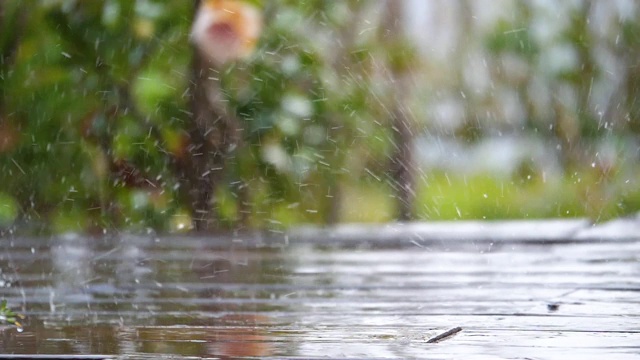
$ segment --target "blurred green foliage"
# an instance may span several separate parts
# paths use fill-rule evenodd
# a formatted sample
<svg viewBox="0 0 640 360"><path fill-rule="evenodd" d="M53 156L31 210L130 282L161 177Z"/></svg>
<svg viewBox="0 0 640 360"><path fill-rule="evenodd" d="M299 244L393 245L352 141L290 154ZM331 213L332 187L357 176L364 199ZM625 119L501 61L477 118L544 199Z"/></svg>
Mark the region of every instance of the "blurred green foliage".
<svg viewBox="0 0 640 360"><path fill-rule="evenodd" d="M12 138L12 144L0 157L2 191L8 199L2 219L7 223L16 218L16 202L21 209L20 222L55 231L115 228L175 230L186 228L188 205L180 201L172 162L184 152L186 124L190 115L185 91L188 87L191 49L188 38L193 10L191 1L144 1L107 0L87 2L63 0L43 2L31 7L19 1L7 1L3 6L17 14L29 14L23 23L10 25L6 34L16 37L15 57L3 64L2 73L4 135ZM312 36L314 31L342 32L344 37L350 33L352 15L366 6L356 1L338 3L281 1L264 4L267 22L258 53L248 61L232 65L219 76L230 106L244 122L246 146L236 151L228 165L226 183L217 193L218 212L231 225L239 221L238 185L249 189L249 225L258 226L328 221L333 196L344 174L357 170L344 167L349 160L357 166L363 155L379 157L386 149L367 146L355 132L369 130L384 134L385 130L371 125L371 121L382 113L383 103L371 100L370 58L358 58L358 68L335 72L335 62L357 49L364 52L375 40L374 36L353 38L341 54L326 52L327 44ZM321 9L323 19L313 19Z"/></svg>
<svg viewBox="0 0 640 360"><path fill-rule="evenodd" d="M13 196L21 208L20 222L39 228L62 231L121 226L143 227L163 224L178 208L170 191L143 191L123 184L120 178L109 176L113 165L123 161L141 171L161 187L169 189L174 185L168 163L172 160L166 155L173 135L179 131L185 103L180 97L188 80L182 73L186 71L190 55L185 51L191 11L188 2L176 1L161 3L150 1L41 1L36 4L18 1L3 1L2 8L11 9L13 19L25 18L3 34L14 37L15 49L2 49L15 53L9 58L5 57L2 67L2 120L4 136L14 138L0 157L0 178L4 192Z"/></svg>
<svg viewBox="0 0 640 360"><path fill-rule="evenodd" d="M189 229L189 207L179 195L180 184L175 175L175 161L186 152L186 127L190 119L187 91L190 79L191 53L189 34L193 12L193 1L113 0L51 0L32 3L14 0L0 2L0 96L0 228L14 224L38 231L97 231L114 228L174 231ZM222 70L218 77L229 106L242 121L246 145L234 151L227 165L225 183L216 194L218 213L229 227L245 221L248 226L280 229L300 222L325 223L336 221L388 221L394 219L394 179L390 177L387 161L395 145L388 117L396 89L386 71L420 71L419 55L408 41L385 42L366 17L381 12L375 1L251 1L264 11L266 23L257 51L248 61L236 63ZM583 8L576 8L566 32L558 33L556 41L575 49L579 66L544 76L553 89L576 89L576 109L558 101L555 116L544 115L528 103L545 49L527 25L532 21L531 5L523 2L513 17L499 20L482 43L488 59L499 65L508 57L524 64L524 74L516 79L501 71L492 85L512 87L525 104L526 130L559 143L565 174L558 182L544 182L534 166L506 179L487 174L419 173L415 211L418 219L500 218L582 216L604 219L640 209L640 192L635 190L636 165L606 164L592 167L593 159L586 155L602 138L613 139L624 153L635 140L625 135L628 130L637 135L639 107L635 98L640 73L633 69L620 96L628 110L628 122L618 121L616 130L603 131L589 104L590 83L604 73L595 62L594 41ZM638 22L632 19L621 23L622 32L615 46L634 60L640 48L637 34ZM456 133L475 141L491 131L472 120L483 109L468 105L465 110L470 120ZM487 105L489 98L468 98L469 104ZM418 134L429 125L413 124ZM427 81L418 75L414 82Z"/></svg>

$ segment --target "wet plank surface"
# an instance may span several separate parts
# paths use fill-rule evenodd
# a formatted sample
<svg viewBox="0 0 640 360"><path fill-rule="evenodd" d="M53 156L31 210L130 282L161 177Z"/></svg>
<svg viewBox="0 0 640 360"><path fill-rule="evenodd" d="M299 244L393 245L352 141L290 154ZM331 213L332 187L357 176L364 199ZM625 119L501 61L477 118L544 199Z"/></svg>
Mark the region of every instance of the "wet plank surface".
<svg viewBox="0 0 640 360"><path fill-rule="evenodd" d="M289 236L165 237L120 235L102 238L67 236L48 239L9 237L2 239L0 297L8 299L10 306L29 315L23 332L8 326L0 334L0 352L20 354L105 354L120 358L348 358L599 359L605 356L617 359L640 359L640 238L590 235L584 223L566 222L545 238L522 237L518 227L509 227L511 236L496 235L494 240L486 232L500 233L495 227L474 238L444 233L436 236L418 228L387 230L394 235L385 237L382 230L363 235L351 228L333 232L310 230ZM428 340L452 328L462 327L459 333L432 344ZM528 232L543 234L545 224L529 225Z"/></svg>

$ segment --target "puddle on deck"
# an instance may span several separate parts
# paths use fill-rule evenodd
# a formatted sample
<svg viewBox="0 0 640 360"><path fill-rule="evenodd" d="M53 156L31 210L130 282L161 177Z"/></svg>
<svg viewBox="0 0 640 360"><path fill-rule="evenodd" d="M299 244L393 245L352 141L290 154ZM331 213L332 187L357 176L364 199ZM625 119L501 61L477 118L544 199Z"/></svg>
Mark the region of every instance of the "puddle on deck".
<svg viewBox="0 0 640 360"><path fill-rule="evenodd" d="M262 246L236 239L162 238L124 236L117 238L89 238L70 236L49 239L16 238L3 240L0 255L0 267L6 286L0 289L0 297L8 300L10 307L29 315L22 333L9 326L0 333L0 353L79 354L122 355L126 358L192 357L219 358L257 357L352 358L473 358L598 359L606 355L621 359L640 359L640 242L570 243L549 245L516 243L490 244L438 242L429 247L405 246L387 248L328 246L275 242ZM463 331L438 343L426 343L430 338L459 325Z"/></svg>

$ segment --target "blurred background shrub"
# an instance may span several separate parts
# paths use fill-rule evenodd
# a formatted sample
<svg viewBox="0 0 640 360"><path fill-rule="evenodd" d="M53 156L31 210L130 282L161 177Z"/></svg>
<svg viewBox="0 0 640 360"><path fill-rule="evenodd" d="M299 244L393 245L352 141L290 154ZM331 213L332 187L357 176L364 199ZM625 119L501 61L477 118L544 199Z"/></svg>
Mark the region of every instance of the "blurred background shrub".
<svg viewBox="0 0 640 360"><path fill-rule="evenodd" d="M490 219L586 216L599 221L640 210L638 151L639 114L640 4L625 0L564 2L499 0L311 1L251 1L264 13L265 25L255 53L248 59L222 68L217 76L226 104L241 123L245 143L230 153L213 200L218 228L268 228L275 232L299 223L372 222L397 220ZM190 229L194 214L175 166L188 153L190 121L189 92L193 50L188 39L195 6L192 1L52 0L33 2L7 0L0 2L0 228L33 231L102 231L110 229L177 231Z"/></svg>

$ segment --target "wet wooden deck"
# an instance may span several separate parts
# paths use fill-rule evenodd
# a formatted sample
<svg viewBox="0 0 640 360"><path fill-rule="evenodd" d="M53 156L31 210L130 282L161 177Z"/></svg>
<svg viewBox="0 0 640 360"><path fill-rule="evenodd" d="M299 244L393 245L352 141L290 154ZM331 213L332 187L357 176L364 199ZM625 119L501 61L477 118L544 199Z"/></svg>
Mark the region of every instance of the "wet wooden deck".
<svg viewBox="0 0 640 360"><path fill-rule="evenodd" d="M0 333L0 354L104 354L126 359L191 358L272 358L573 359L640 359L640 231L637 219L629 219L593 227L585 221L419 224L376 226L346 226L328 230L306 229L266 236L166 237L118 235L102 238L67 236L46 239L11 237L2 238L0 297L8 299L10 306L29 315L23 332L9 326ZM428 341L457 326L462 330L437 342Z"/></svg>

